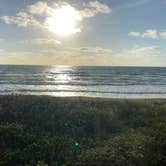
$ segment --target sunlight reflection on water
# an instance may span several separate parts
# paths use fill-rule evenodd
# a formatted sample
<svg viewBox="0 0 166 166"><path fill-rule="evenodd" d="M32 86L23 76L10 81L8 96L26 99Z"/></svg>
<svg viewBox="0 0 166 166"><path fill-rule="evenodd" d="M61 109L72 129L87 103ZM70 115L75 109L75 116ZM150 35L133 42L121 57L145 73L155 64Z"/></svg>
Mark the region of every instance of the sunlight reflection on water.
<svg viewBox="0 0 166 166"><path fill-rule="evenodd" d="M130 68L126 67L77 67L55 66L50 67L38 66L0 66L0 94L30 94L39 95L66 96L82 96L95 97L118 98L166 98L166 68L138 68L134 67Z"/></svg>

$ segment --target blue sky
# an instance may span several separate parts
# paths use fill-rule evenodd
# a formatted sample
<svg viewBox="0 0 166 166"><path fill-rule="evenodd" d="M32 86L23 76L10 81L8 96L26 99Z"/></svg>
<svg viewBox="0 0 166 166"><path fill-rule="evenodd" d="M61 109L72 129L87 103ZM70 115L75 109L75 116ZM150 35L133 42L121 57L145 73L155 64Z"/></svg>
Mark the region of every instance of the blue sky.
<svg viewBox="0 0 166 166"><path fill-rule="evenodd" d="M65 0L67 1L47 0L40 1L34 0L0 0L0 63L5 64L60 65L86 65L129 66L166 66L166 12L166 0L97 0ZM58 23L56 25L53 15L55 15L55 11L62 8L62 6L69 6L81 17L75 20L77 27L71 27L78 31L72 31L70 35L62 36L57 34L55 29ZM54 27L51 30L46 24L49 19ZM65 33L67 27L70 29L70 25L65 27L62 27L62 33ZM63 19L63 21L70 20L70 18Z"/></svg>

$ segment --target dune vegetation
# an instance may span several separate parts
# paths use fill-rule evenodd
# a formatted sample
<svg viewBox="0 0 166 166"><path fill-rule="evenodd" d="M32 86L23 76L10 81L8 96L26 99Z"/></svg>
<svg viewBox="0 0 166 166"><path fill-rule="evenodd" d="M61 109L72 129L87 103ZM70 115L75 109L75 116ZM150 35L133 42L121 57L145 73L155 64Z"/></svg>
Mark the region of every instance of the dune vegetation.
<svg viewBox="0 0 166 166"><path fill-rule="evenodd" d="M60 98L44 96L23 96L8 95L4 96L0 96L0 166L162 166L166 165L166 104L165 100L121 100L89 98Z"/></svg>

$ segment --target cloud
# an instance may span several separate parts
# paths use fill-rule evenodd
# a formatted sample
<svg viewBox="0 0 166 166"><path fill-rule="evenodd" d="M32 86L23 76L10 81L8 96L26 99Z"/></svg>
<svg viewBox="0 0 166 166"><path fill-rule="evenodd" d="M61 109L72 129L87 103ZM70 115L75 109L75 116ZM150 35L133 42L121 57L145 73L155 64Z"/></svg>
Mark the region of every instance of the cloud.
<svg viewBox="0 0 166 166"><path fill-rule="evenodd" d="M130 32L129 31L128 36L133 37L143 38L156 39L166 39L166 29L162 30L149 29L144 32Z"/></svg>
<svg viewBox="0 0 166 166"><path fill-rule="evenodd" d="M61 45L57 45L57 47L55 47L51 50L53 53L54 54L58 52L58 55L63 55L61 54L70 55L70 57L77 56L90 57L90 56L94 57L106 55L110 55L113 54L113 51L110 49L99 47L95 46L97 47L88 47L90 46L86 47L66 47ZM43 49L45 53L45 51L46 50L43 45Z"/></svg>
<svg viewBox="0 0 166 166"><path fill-rule="evenodd" d="M20 27L26 27L30 26L35 27L42 27L42 24L31 15L25 12L20 12L15 15L17 16L2 16L1 19L2 21L3 19L4 23L9 24L15 24Z"/></svg>
<svg viewBox="0 0 166 166"><path fill-rule="evenodd" d="M22 9L14 16L4 16L0 17L0 18L4 23L9 24L14 24L18 26L19 27L30 27L47 29L48 30L49 29L47 23L48 18L51 17L52 13L55 9L60 7L65 4L65 5L69 5L72 6L68 3L54 3L48 4L47 2L39 1L37 2L27 6L23 9ZM91 1L87 3L82 3L83 9L84 10L80 10L76 9L76 12L78 12L81 18L79 19L82 20L86 18L93 17L100 13L106 14L111 13L111 9L105 4L98 1Z"/></svg>
<svg viewBox="0 0 166 166"><path fill-rule="evenodd" d="M156 56L160 55L161 51L161 50L160 46L153 45L151 46L143 46L145 47L140 46L136 46L128 51L128 55L129 54L133 56L140 56L138 57L143 56L145 56L143 57L148 56Z"/></svg>
<svg viewBox="0 0 166 166"><path fill-rule="evenodd" d="M52 9L51 10L51 6L50 8L46 2L39 1L31 5L27 6L27 8L28 12L32 14L39 15L50 14Z"/></svg>
<svg viewBox="0 0 166 166"><path fill-rule="evenodd" d="M144 46L136 45L138 46L134 46L129 49L125 49L121 51L117 52L114 52L114 57L112 58L116 59L116 64L126 66L162 66L166 65L166 63L164 60L166 56L164 49L164 48L161 47L157 45L152 45Z"/></svg>
<svg viewBox="0 0 166 166"><path fill-rule="evenodd" d="M166 39L166 30L163 30L159 32L160 38L162 39Z"/></svg>
<svg viewBox="0 0 166 166"><path fill-rule="evenodd" d="M140 37L141 35L141 33L139 32L130 32L128 35L128 36L133 37Z"/></svg>
<svg viewBox="0 0 166 166"><path fill-rule="evenodd" d="M58 50L57 48L50 50L43 50L43 55L47 54L50 55L50 59L56 57L56 63L64 65L64 64L69 65L99 65L107 66L111 65L116 66L147 66L153 66L162 64L166 64L165 60L163 63L161 59L164 59L166 55L164 49L157 45L151 45L149 46L135 46L128 49L116 51L113 50L108 48L103 48L98 46L94 47L86 46L88 47L82 47L74 48L68 47L64 48L60 47Z"/></svg>
<svg viewBox="0 0 166 166"><path fill-rule="evenodd" d="M31 65L29 64L33 64L35 65L39 63L37 62L40 62L42 56L41 53L37 52L27 51L16 51L12 50L14 51L6 51L0 52L0 63L3 64L27 64Z"/></svg>
<svg viewBox="0 0 166 166"><path fill-rule="evenodd" d="M116 51L112 50L108 48L103 48L98 46L94 47L87 46L83 47L66 47L61 45L57 45L57 47L52 47L49 49L45 49L44 45L40 46L42 47L37 47L38 51L37 50L33 51L31 50L27 51L17 50L5 51L0 53L0 62L2 63L6 63L11 64L9 63L22 64L28 64L51 65L79 65L83 66L85 65L110 66L108 65L117 66L157 66L166 65L165 56L166 56L165 51L164 49L159 46L155 45L143 46L136 46L129 48L131 49L127 49Z"/></svg>
<svg viewBox="0 0 166 166"><path fill-rule="evenodd" d="M102 3L98 1L92 1L88 3L87 6L93 9L95 9L96 13L106 13L106 14L111 12L111 10L107 5Z"/></svg>
<svg viewBox="0 0 166 166"><path fill-rule="evenodd" d="M111 13L111 10L109 6L105 4L98 1L91 1L88 3L84 3L85 8L81 11L80 10L81 16L86 18L87 17L93 17L97 14L100 13L107 14Z"/></svg>
<svg viewBox="0 0 166 166"><path fill-rule="evenodd" d="M21 41L21 43L37 45L42 46L47 46L45 45L49 46L48 45L54 46L52 45L61 45L61 41L51 38L34 38L34 39L23 41Z"/></svg>
<svg viewBox="0 0 166 166"><path fill-rule="evenodd" d="M133 37L139 37L144 38L157 39L158 38L158 34L157 30L153 29L149 29L144 32L143 33L139 32L130 32L129 31L128 36Z"/></svg>
<svg viewBox="0 0 166 166"><path fill-rule="evenodd" d="M158 37L157 30L153 29L150 29L146 30L146 32L142 34L142 37L145 38L157 39Z"/></svg>
<svg viewBox="0 0 166 166"><path fill-rule="evenodd" d="M26 51L18 50L13 50L7 51L1 54L0 55L0 62L2 63L6 63L11 64L9 63L22 64L29 64L34 65L32 64L49 65L99 65L107 65L109 62L113 64L113 60L108 60L109 57L110 59L112 55L112 51L110 49L106 49L101 47L73 47L65 47L60 45L56 47L52 47L49 49L44 49L47 48L43 46L36 49L40 49L37 51L32 51L31 49Z"/></svg>
<svg viewBox="0 0 166 166"><path fill-rule="evenodd" d="M110 49L106 49L101 47L82 47L78 49L83 53L92 53L94 57L95 54L96 55L111 54L114 52Z"/></svg>

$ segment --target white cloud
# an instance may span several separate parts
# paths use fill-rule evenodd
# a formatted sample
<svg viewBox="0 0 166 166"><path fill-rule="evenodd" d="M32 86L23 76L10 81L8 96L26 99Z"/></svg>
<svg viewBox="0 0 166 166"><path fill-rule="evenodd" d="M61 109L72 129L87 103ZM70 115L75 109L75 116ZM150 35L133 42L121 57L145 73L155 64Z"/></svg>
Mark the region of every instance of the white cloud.
<svg viewBox="0 0 166 166"><path fill-rule="evenodd" d="M153 29L147 29L146 31L142 33L140 32L130 32L129 31L128 36L133 37L139 37L146 38L157 39L158 38L158 34L157 30Z"/></svg>
<svg viewBox="0 0 166 166"><path fill-rule="evenodd" d="M125 49L121 51L117 52L114 52L114 57L112 58L116 59L116 63L117 65L130 66L162 66L166 65L166 63L164 60L166 56L164 49L164 48L161 47L157 45L141 46L137 45L137 46L132 47L129 49Z"/></svg>
<svg viewBox="0 0 166 166"><path fill-rule="evenodd" d="M4 16L0 17L0 18L4 23L9 24L15 24L20 27L26 27L30 26L31 27L48 29L47 22L48 18L50 17L52 13L55 9L60 7L62 4L71 5L67 3L56 3L48 4L47 2L39 1L35 3L27 6L23 9L22 9L14 16ZM81 4L85 7L84 8L83 10L76 10L80 15L80 20L82 20L89 17L93 17L97 14L100 13L107 14L111 12L111 9L107 5L102 3L98 1L91 1L88 3Z"/></svg>
<svg viewBox="0 0 166 166"><path fill-rule="evenodd" d="M102 65L106 65L109 63L113 63L114 60L108 60L109 56L109 54L111 59L112 52L110 49L106 49L101 47L66 47L59 45L59 47L53 47L49 49L44 49L47 48L43 46L37 51L23 51L15 50L7 52L0 54L0 62L2 63L6 63L11 64L9 63L22 64L28 64L53 65ZM85 51L88 50L87 52Z"/></svg>
<svg viewBox="0 0 166 166"><path fill-rule="evenodd" d="M58 55L61 55L63 52L65 55L76 56L82 56L86 57L90 56L94 57L98 56L109 55L113 54L113 51L111 49L99 47L95 46L97 47L88 47L90 46L86 47L66 47L58 44L57 47L50 49L49 52L52 51L53 53L54 54L58 52ZM43 47L40 49L43 49L45 53L45 50L47 51L44 47L44 44Z"/></svg>
<svg viewBox="0 0 166 166"><path fill-rule="evenodd" d="M96 46L97 47L84 46L86 47L66 47L61 45L57 45L57 47L52 47L49 49L45 49L44 45L40 46L42 47L38 47L38 51L22 51L17 50L1 52L0 55L0 62L2 63L6 63L11 64L9 63L22 64L29 64L52 65L98 65L107 66L111 65L116 66L157 66L166 65L165 56L166 56L165 51L164 49L159 46L154 45L150 46L135 46L129 49L122 50L118 51L114 51L108 48L104 48Z"/></svg>
<svg viewBox="0 0 166 166"><path fill-rule="evenodd" d="M160 53L161 48L158 46L154 45L152 46L148 46L140 47L142 46L137 46L129 50L128 53L129 54L133 56L140 56L138 57L143 56L145 56L143 57L148 56L156 56L160 55L161 51Z"/></svg>
<svg viewBox="0 0 166 166"><path fill-rule="evenodd" d="M94 8L97 14L98 13L110 13L111 11L111 10L107 5L102 3L98 1L92 1L88 3L90 4L86 5L90 7L90 8Z"/></svg>
<svg viewBox="0 0 166 166"><path fill-rule="evenodd" d="M159 34L162 39L166 39L166 30L163 30L159 32Z"/></svg>
<svg viewBox="0 0 166 166"><path fill-rule="evenodd" d="M98 1L91 1L88 3L84 3L84 6L87 8L84 8L81 12L80 10L81 16L86 18L87 17L94 17L96 14L101 13L107 14L111 13L111 10L108 5L102 3Z"/></svg>
<svg viewBox="0 0 166 166"><path fill-rule="evenodd" d="M17 16L2 16L1 19L7 24L15 24L20 27L26 27L30 26L37 27L42 27L42 24L31 15L25 12L20 12L15 15Z"/></svg>
<svg viewBox="0 0 166 166"><path fill-rule="evenodd" d="M145 30L147 31L143 33L142 36L143 38L147 38L156 39L158 38L157 30L153 29L147 29L149 30Z"/></svg>
<svg viewBox="0 0 166 166"><path fill-rule="evenodd" d="M129 31L128 36L133 37L147 38L154 39L166 39L166 29L162 30L149 29L144 32L130 32Z"/></svg>
<svg viewBox="0 0 166 166"><path fill-rule="evenodd" d="M51 38L35 38L33 39L20 42L23 43L28 44L39 45L45 46L48 45L61 45L61 41Z"/></svg>
<svg viewBox="0 0 166 166"><path fill-rule="evenodd" d="M52 9L51 10L51 6L50 8L46 2L39 1L33 4L28 6L27 8L29 13L37 15L50 14Z"/></svg>
<svg viewBox="0 0 166 166"><path fill-rule="evenodd" d="M111 54L114 52L110 49L106 49L101 47L81 47L79 50L83 53L91 53L94 55L92 56L99 55L107 54Z"/></svg>
<svg viewBox="0 0 166 166"><path fill-rule="evenodd" d="M141 33L139 32L130 32L128 35L132 37L140 37L141 35Z"/></svg>

